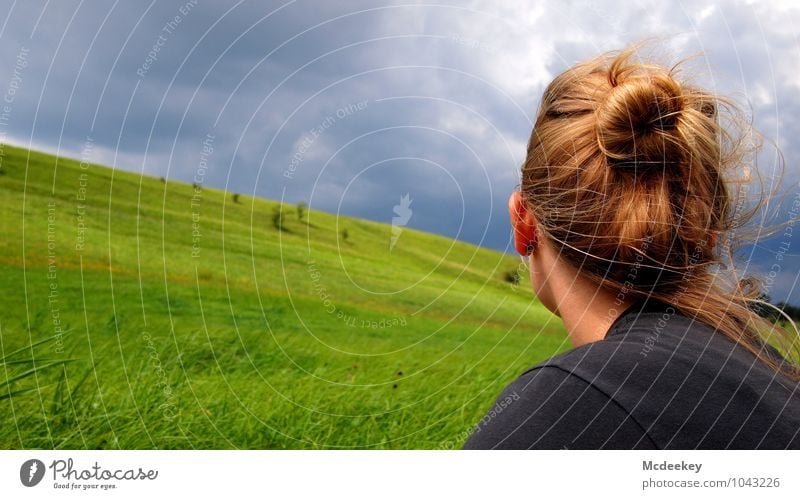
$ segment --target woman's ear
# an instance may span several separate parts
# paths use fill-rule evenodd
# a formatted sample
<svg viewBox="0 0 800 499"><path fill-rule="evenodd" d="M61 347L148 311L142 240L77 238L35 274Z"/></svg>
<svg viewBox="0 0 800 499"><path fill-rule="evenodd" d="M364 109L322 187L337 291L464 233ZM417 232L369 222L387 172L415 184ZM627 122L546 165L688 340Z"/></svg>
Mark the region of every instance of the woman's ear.
<svg viewBox="0 0 800 499"><path fill-rule="evenodd" d="M518 253L523 256L529 256L536 245L536 225L535 220L525 204L520 192L513 192L509 199L508 205L510 220L514 233L514 237L515 247Z"/></svg>

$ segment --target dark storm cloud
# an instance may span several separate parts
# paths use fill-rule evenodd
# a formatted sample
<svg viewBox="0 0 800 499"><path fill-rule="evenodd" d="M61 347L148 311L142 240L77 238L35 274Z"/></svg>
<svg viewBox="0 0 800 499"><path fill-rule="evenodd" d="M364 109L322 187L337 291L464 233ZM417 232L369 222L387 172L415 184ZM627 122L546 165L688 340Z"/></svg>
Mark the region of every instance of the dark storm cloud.
<svg viewBox="0 0 800 499"><path fill-rule="evenodd" d="M476 2L434 6L365 1L331 2L219 2L185 0L164 2L38 1L3 2L8 17L0 37L1 84L10 81L20 49L30 50L5 136L11 141L78 157L87 137L95 141L95 160L131 170L192 181L204 139L213 134L214 150L204 182L228 190L308 203L319 209L389 222L395 205L405 193L414 199L410 226L509 251L506 194L515 187L537 103L545 84L557 73L581 59L647 36L661 36L678 52L703 54L694 64L696 76L716 90L738 92L751 101L755 124L780 145L789 160L800 151L791 139L800 128L795 95L800 79L792 73L798 59L794 28L797 12L781 5L715 4L669 5L663 2ZM787 264L771 293L776 300L788 295L798 264ZM752 257L753 266L763 270L772 264L775 243L765 241ZM788 178L796 177L796 162L788 161Z"/></svg>

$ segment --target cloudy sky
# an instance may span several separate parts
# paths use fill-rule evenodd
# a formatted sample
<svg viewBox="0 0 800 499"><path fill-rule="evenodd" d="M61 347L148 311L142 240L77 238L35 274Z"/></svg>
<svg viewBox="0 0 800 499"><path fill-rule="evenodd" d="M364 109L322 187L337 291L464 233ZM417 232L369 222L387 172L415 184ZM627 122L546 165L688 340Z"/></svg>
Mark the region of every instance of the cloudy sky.
<svg viewBox="0 0 800 499"><path fill-rule="evenodd" d="M309 204L313 208L389 222L402 195L413 198L410 226L504 251L511 251L505 208L508 193L518 184L518 173L540 94L552 77L579 60L648 37L659 37L658 46L677 57L695 56L686 67L691 80L736 98L747 106L756 126L783 152L787 169L780 190L788 194L770 205L770 223L786 219L798 183L800 146L794 139L800 129L800 44L797 31L800 12L788 2L712 2L466 1L444 0L433 3L378 1L135 1L1 0L0 91L14 90L5 121L0 122L0 140L77 157L88 140L93 142L92 160L122 169L188 181L196 174L204 140L214 148L202 183L227 190ZM775 249L786 239L780 235L739 252L747 271L768 271L775 261ZM774 301L785 300L796 285L800 258L785 258L769 289ZM776 151L769 144L758 160L768 188L775 177Z"/></svg>

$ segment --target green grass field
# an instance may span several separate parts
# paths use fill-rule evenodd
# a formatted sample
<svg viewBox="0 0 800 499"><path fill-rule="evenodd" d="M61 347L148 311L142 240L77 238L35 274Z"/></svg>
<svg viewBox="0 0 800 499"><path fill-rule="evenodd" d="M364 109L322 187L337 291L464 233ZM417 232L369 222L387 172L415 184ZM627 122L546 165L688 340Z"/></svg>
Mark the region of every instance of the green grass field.
<svg viewBox="0 0 800 499"><path fill-rule="evenodd" d="M510 256L406 228L390 252L391 225L309 211L299 220L295 205L284 205L284 231L272 224L277 202L241 195L236 203L230 193L120 171L5 145L0 170L1 222L0 283L3 298L0 321L0 448L112 449L175 448L458 448L504 386L528 367L568 347L562 324L533 298L524 273L519 287L508 283L504 276L521 262Z"/></svg>

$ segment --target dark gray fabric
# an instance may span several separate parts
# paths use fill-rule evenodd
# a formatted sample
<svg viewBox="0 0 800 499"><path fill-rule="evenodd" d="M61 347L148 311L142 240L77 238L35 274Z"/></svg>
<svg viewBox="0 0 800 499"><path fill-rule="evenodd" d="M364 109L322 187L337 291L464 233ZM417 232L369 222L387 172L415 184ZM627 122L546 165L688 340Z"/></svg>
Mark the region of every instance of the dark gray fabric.
<svg viewBox="0 0 800 499"><path fill-rule="evenodd" d="M771 449L800 448L800 385L773 370L745 349L705 324L685 317L668 305L652 299L637 301L612 324L605 338L558 355L527 371L505 389L493 407L479 423L465 444L464 449L696 449ZM780 357L774 349L769 348L769 354Z"/></svg>

